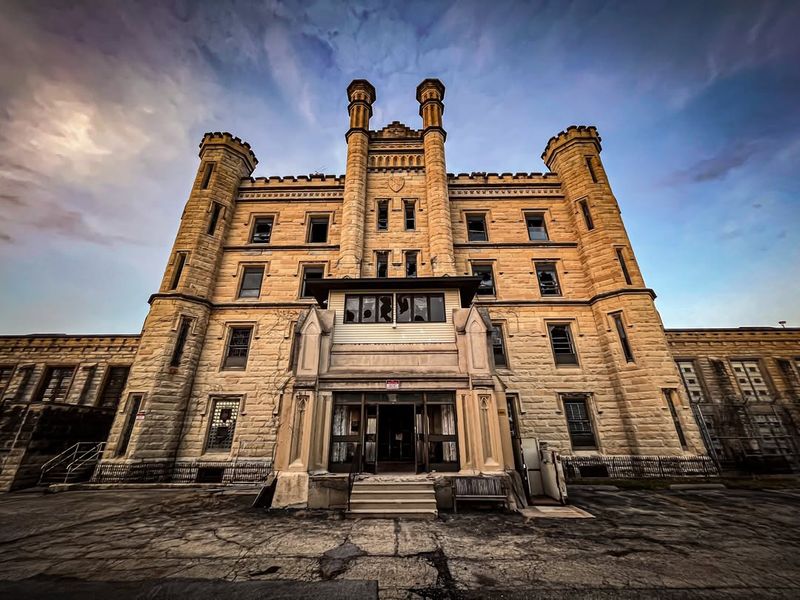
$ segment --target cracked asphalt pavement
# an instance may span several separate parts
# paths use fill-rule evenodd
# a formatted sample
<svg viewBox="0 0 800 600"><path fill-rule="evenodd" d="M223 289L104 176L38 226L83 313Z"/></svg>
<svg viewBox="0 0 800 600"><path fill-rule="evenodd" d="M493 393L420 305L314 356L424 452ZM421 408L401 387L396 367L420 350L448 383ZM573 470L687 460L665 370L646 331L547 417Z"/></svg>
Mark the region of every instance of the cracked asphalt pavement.
<svg viewBox="0 0 800 600"><path fill-rule="evenodd" d="M0 598L108 598L218 598L235 594L237 599L314 597L323 598L596 598L800 598L800 489L764 490L606 491L572 491L572 502L597 517L593 519L526 519L518 514L474 511L445 516L436 520L380 519L346 519L337 514L320 512L272 513L249 507L255 496L194 490L153 490L75 491L57 494L23 493L0 495Z"/></svg>

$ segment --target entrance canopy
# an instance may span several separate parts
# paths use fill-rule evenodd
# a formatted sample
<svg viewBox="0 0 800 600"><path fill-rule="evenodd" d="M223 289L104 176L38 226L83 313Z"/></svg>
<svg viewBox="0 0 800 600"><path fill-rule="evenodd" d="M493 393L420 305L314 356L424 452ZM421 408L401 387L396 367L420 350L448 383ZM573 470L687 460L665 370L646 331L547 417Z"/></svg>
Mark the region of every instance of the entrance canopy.
<svg viewBox="0 0 800 600"><path fill-rule="evenodd" d="M458 276L456 277L416 277L396 278L392 277L380 278L331 278L308 280L306 284L306 289L316 300L320 306L324 306L328 299L329 292L335 290L357 291L382 290L435 290L458 289L460 294L461 307L466 308L470 306L482 279L477 276Z"/></svg>

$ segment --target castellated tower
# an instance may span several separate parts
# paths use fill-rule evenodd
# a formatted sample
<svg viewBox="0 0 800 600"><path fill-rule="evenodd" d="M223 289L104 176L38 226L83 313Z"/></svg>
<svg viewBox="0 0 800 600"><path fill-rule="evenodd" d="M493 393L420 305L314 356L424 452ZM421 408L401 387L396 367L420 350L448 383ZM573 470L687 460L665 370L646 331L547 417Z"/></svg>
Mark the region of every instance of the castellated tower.
<svg viewBox="0 0 800 600"><path fill-rule="evenodd" d="M201 162L185 208L159 291L150 297L151 308L143 326L140 345L126 386L125 398L138 398L139 414L116 419L104 457L104 462L119 457L133 462L170 459L177 452L185 413L193 385L211 311L211 298L223 252L223 243L233 219L236 199L241 179L250 175L258 162L249 145L228 133L206 133L200 145Z"/></svg>
<svg viewBox="0 0 800 600"><path fill-rule="evenodd" d="M579 250L592 300L591 305L620 420L617 440L624 451L637 454L680 454L683 450L702 451L702 441L697 437L690 412L680 410L689 405L683 392L680 377L669 349L661 320L654 304L655 293L645 285L624 226L618 204L612 192L600 158L601 140L595 127L572 126L549 140L542 157L547 166L559 175L573 230L579 240ZM684 430L689 433L683 445L676 431L665 390L679 390L680 402L675 399L677 418L685 421Z"/></svg>

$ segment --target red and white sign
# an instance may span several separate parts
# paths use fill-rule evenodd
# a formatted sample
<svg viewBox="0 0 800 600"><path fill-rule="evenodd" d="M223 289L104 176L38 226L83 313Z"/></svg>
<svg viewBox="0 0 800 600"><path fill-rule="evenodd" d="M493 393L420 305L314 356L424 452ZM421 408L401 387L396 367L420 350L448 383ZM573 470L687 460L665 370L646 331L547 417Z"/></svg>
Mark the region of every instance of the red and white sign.
<svg viewBox="0 0 800 600"><path fill-rule="evenodd" d="M386 380L386 384L385 385L386 389L392 390L396 390L400 388L400 381L398 380Z"/></svg>

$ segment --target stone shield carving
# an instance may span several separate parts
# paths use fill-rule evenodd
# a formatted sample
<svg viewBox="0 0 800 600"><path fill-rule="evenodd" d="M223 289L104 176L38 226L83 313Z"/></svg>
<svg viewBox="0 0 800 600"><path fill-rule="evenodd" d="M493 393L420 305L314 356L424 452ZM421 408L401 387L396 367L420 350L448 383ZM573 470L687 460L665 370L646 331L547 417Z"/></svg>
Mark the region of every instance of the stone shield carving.
<svg viewBox="0 0 800 600"><path fill-rule="evenodd" d="M390 176L388 183L389 187L392 191L396 193L400 191L404 187L405 181L403 177L397 176Z"/></svg>

